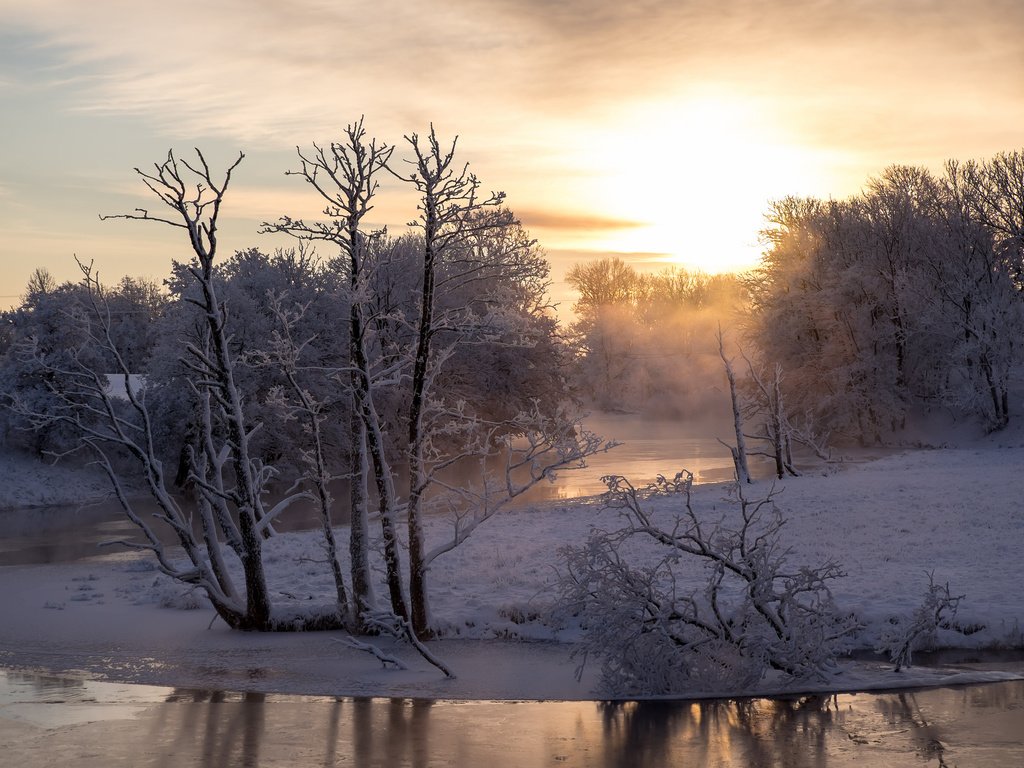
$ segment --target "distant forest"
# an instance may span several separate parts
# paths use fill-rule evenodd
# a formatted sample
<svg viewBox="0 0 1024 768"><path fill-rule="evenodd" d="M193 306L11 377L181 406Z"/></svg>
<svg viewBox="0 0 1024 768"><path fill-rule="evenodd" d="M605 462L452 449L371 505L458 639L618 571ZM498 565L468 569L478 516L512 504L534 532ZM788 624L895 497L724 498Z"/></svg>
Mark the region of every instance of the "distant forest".
<svg viewBox="0 0 1024 768"><path fill-rule="evenodd" d="M764 399L767 382L775 382L790 424L835 438L877 444L892 439L915 414L942 411L958 419L975 419L991 431L1005 427L1023 397L1020 374L1024 312L1024 154L1004 152L985 162L948 162L941 177L920 168L895 165L869 181L861 195L844 200L786 198L771 204L762 236L765 248L760 267L739 276L706 276L672 268L656 275L642 275L615 258L574 267L568 278L580 295L571 332L576 363L573 377L599 407L698 416L723 387L716 328L726 329L726 343L746 359L748 401Z"/></svg>
<svg viewBox="0 0 1024 768"><path fill-rule="evenodd" d="M728 409L718 334L746 380L747 400L757 400L756 381L775 381L791 425L833 438L878 444L894 437L917 412L940 411L999 430L1016 414L1024 321L1024 155L1015 151L981 162L948 162L941 176L916 167L894 166L868 181L862 194L843 200L786 198L769 205L761 266L745 274L708 275L675 267L647 275L612 257L576 265L567 278L579 296L571 323L559 328L547 296L549 269L542 251L510 214L469 249L492 255L493 264L464 281L457 277L459 259L452 259L438 301L461 326L435 330L439 337L460 338L437 367L436 408L469 408L492 424L536 403L553 410L571 402L598 409L693 419ZM279 366L268 364L280 307L270 296L302 309L292 333L303 341L303 371L343 371L348 364L349 274L344 258L303 248L267 252L240 250L216 265L216 277L228 313L242 396L252 419L264 425L254 439L255 451L268 462L294 461L292 447L303 427L278 401L287 382ZM101 344L91 295L85 283L56 283L44 269L35 271L19 306L0 317L0 390L6 404L29 403L32 408L0 408L0 428L5 444L40 456L72 449L78 437L69 422L28 417L26 411L45 413L63 407L52 395L63 386L56 369L73 360L110 373L118 369ZM179 340L203 333L183 261L161 285L129 277L102 290L112 340L130 371L144 375L162 454L185 478L189 446L196 441L194 397L175 383L184 375ZM383 369L403 356L413 342L410 322L423 289L415 263L422 234L373 241L377 269L369 286L375 352ZM325 431L340 449L352 414L343 380L320 377L306 384L324 400ZM385 424L401 433L404 387L401 374L381 390Z"/></svg>

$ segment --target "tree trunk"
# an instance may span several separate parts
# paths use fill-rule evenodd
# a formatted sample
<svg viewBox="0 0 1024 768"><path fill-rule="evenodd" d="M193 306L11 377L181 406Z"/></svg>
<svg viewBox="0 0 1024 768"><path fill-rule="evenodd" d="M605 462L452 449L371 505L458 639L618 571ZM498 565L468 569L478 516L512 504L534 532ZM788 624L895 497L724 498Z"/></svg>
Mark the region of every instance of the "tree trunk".
<svg viewBox="0 0 1024 768"><path fill-rule="evenodd" d="M395 521L396 496L394 482L378 415L374 406L369 365L364 347L362 318L359 305L354 299L350 312L350 352L352 357L353 379L353 394L357 410L363 422L368 450L374 471L381 521L387 582L393 613L408 621L409 615L403 591L401 576L401 567ZM359 237L355 235L351 260L351 274L353 297L357 296L361 281L360 262L357 250Z"/></svg>
<svg viewBox="0 0 1024 768"><path fill-rule="evenodd" d="M412 383L412 396L409 414L409 435L408 440L409 464L408 524L409 568L409 581L412 630L421 639L429 636L429 613L425 580L426 572L421 514L422 495L426 481L423 454L423 412L428 372L433 321L436 256L433 241L432 207L428 198L423 269L423 279L420 314Z"/></svg>
<svg viewBox="0 0 1024 768"><path fill-rule="evenodd" d="M736 442L735 447L729 446L732 455L738 484L752 483L749 471L743 429L743 422L736 385L735 375L730 361L725 355L722 335L720 331L719 336L719 348L720 356L723 361L729 385L733 418L733 423Z"/></svg>
<svg viewBox="0 0 1024 768"><path fill-rule="evenodd" d="M235 481L238 485L238 510L242 549L242 561L247 595L245 624L244 629L265 630L270 628L271 604L262 561L262 539L256 523L262 518L262 504L249 453L249 438L241 396L234 380L234 361L231 357L224 328L225 314L214 287L212 258L200 254L201 270L197 274L204 296L204 308L214 355L216 385L226 423Z"/></svg>
<svg viewBox="0 0 1024 768"><path fill-rule="evenodd" d="M350 459L350 481L351 521L349 547L352 590L354 607L357 624L363 626L363 616L375 606L370 575L368 552L368 497L366 483L369 469L366 448L365 428L353 402L350 429L351 450Z"/></svg>

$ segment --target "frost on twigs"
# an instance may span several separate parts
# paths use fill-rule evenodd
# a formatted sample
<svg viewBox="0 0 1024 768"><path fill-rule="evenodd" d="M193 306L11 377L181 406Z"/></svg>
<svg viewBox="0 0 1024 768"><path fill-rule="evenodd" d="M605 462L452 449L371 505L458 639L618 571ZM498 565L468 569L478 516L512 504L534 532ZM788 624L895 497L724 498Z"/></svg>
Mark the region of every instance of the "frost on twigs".
<svg viewBox="0 0 1024 768"><path fill-rule="evenodd" d="M446 678L454 679L455 675L448 665L433 654L417 636L413 630L409 621L388 611L366 612L362 618L364 623L369 629L393 636L410 644L422 658L442 672Z"/></svg>
<svg viewBox="0 0 1024 768"><path fill-rule="evenodd" d="M826 679L858 623L839 612L833 602L828 584L844 574L834 561L813 567L794 567L787 562L788 551L779 536L785 522L773 501L774 491L754 502L745 498L743 485L737 485L725 511L697 511L692 500L692 475L685 471L639 490L620 476L604 478L609 489L604 498L604 508L618 510L623 526L613 532L595 530L582 546L564 548L565 570L561 579L561 605L580 619L584 634L577 651L585 664L589 655L601 659L603 687L612 695L668 694L748 690L770 673L788 681ZM637 544L656 541L655 554Z"/></svg>
<svg viewBox="0 0 1024 768"><path fill-rule="evenodd" d="M934 581L934 572L929 572L927 589L922 603L909 618L892 618L890 627L884 632L876 649L888 655L897 672L912 665L912 653L935 642L938 630L948 630L968 635L981 627L965 627L956 621L958 608L965 595L952 596L948 582L940 585Z"/></svg>
<svg viewBox="0 0 1024 768"><path fill-rule="evenodd" d="M336 641L350 648L368 653L381 662L383 667L387 668L389 664L399 670L405 670L409 668L400 659L377 646L357 639L349 635Z"/></svg>

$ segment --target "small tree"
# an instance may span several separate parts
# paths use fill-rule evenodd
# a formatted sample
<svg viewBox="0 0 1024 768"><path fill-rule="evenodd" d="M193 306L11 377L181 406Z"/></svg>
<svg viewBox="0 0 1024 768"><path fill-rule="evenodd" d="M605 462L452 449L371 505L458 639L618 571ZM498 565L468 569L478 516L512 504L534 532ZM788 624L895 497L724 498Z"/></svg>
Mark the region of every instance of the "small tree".
<svg viewBox="0 0 1024 768"><path fill-rule="evenodd" d="M654 485L638 490L622 477L608 476L604 507L618 512L624 525L613 532L595 530L584 545L564 549L566 569L562 579L562 605L583 623L583 638L578 653L601 657L604 686L616 695L734 690L751 686L772 670L794 680L826 678L846 640L857 628L856 621L836 610L828 585L843 574L834 561L814 566L791 566L780 535L785 521L774 503L774 492L759 500L747 500L743 484L736 484L731 513L699 512L692 500L692 474L683 471L670 480L660 476ZM640 540L653 540L661 551L644 565L635 564L631 544ZM703 570L703 582L685 578L697 567Z"/></svg>
<svg viewBox="0 0 1024 768"><path fill-rule="evenodd" d="M934 641L938 630L947 630L969 635L968 630L955 620L959 606L965 595L953 595L948 584L935 583L933 572L928 572L928 585L922 603L909 618L892 618L889 626L880 639L876 650L887 654L898 672L912 665L914 651Z"/></svg>
<svg viewBox="0 0 1024 768"><path fill-rule="evenodd" d="M731 361L725 354L723 336L721 329L718 331L718 344L719 354L723 362L729 386L735 441L735 446L726 444L732 456L737 482L741 484L752 482L749 471L745 441L742 403L737 388L736 376Z"/></svg>
<svg viewBox="0 0 1024 768"><path fill-rule="evenodd" d="M794 434L785 405L782 392L783 373L781 365L776 363L765 373L759 372L755 364L746 357L749 379L748 417L758 418L761 423L761 433L749 436L768 445L768 451L754 451L755 455L767 456L773 460L777 479L783 479L786 475L799 476L793 464L792 445Z"/></svg>
<svg viewBox="0 0 1024 768"><path fill-rule="evenodd" d="M327 560L334 579L338 611L345 624L352 625L347 589L339 556L332 513L333 498L330 489L330 483L334 478L328 467L323 430L324 423L327 419L327 405L301 384L302 356L310 340L296 340L293 334L307 307L287 307L279 295L269 295L268 299L271 310L278 319L278 328L273 332L268 349L263 355L265 360L284 374L288 386L275 394L277 403L291 417L301 420L308 434L309 447L301 452L301 460L305 467L304 477L313 486L323 534Z"/></svg>

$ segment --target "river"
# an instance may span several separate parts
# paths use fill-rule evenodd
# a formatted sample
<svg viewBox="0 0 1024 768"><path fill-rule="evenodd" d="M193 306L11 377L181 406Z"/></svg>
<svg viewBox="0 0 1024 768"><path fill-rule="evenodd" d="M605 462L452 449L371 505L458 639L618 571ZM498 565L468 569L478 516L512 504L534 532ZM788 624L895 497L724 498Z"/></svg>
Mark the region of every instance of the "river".
<svg viewBox="0 0 1024 768"><path fill-rule="evenodd" d="M954 766L988 768L1024 765L1024 681L901 692L801 696L792 698L666 702L464 702L400 699L306 697L132 686L52 676L0 671L0 745L4 765L33 768L64 764L83 768L117 766L306 766L520 768L542 767L659 768L666 766L715 766L719 768L830 768L886 766Z"/></svg>
<svg viewBox="0 0 1024 768"><path fill-rule="evenodd" d="M730 452L718 439L719 434L726 435L726 428L641 418L633 415L602 415L587 420L586 426L606 439L620 442L617 447L589 458L585 468L560 471L552 481L542 481L516 502L522 504L572 499L600 494L607 488L600 478L612 474L626 476L637 486L651 482L660 474L670 476L683 469L692 471L696 483L724 482L733 477ZM111 500L103 503L18 510L0 510L0 565L51 564L76 561L102 556L101 543L119 539L142 541L135 527L126 519L117 503ZM280 530L304 529L319 526L318 517L312 509L298 506L289 510L276 527ZM340 485L336 490L336 521L347 521L347 489ZM772 467L766 460L754 458L751 471L767 475ZM151 506L143 499L139 504L141 510Z"/></svg>
<svg viewBox="0 0 1024 768"><path fill-rule="evenodd" d="M844 766L1024 766L1024 681L913 691L694 702L464 702L418 699L334 698L128 685L0 668L0 764L32 768L64 763L77 766L151 765L158 766L487 766L493 768L528 766L715 766L840 768ZM587 469L561 473L555 482L539 487L532 500L572 498L600 493L604 474L623 474L639 484L686 467L700 483L724 480L732 475L729 453L714 436L669 423L645 422L629 417L604 417L591 427L624 445L592 459ZM97 542L131 535L131 527L114 508L88 507L1 513L0 565L67 562L98 556ZM1024 673L1024 662L998 665Z"/></svg>

